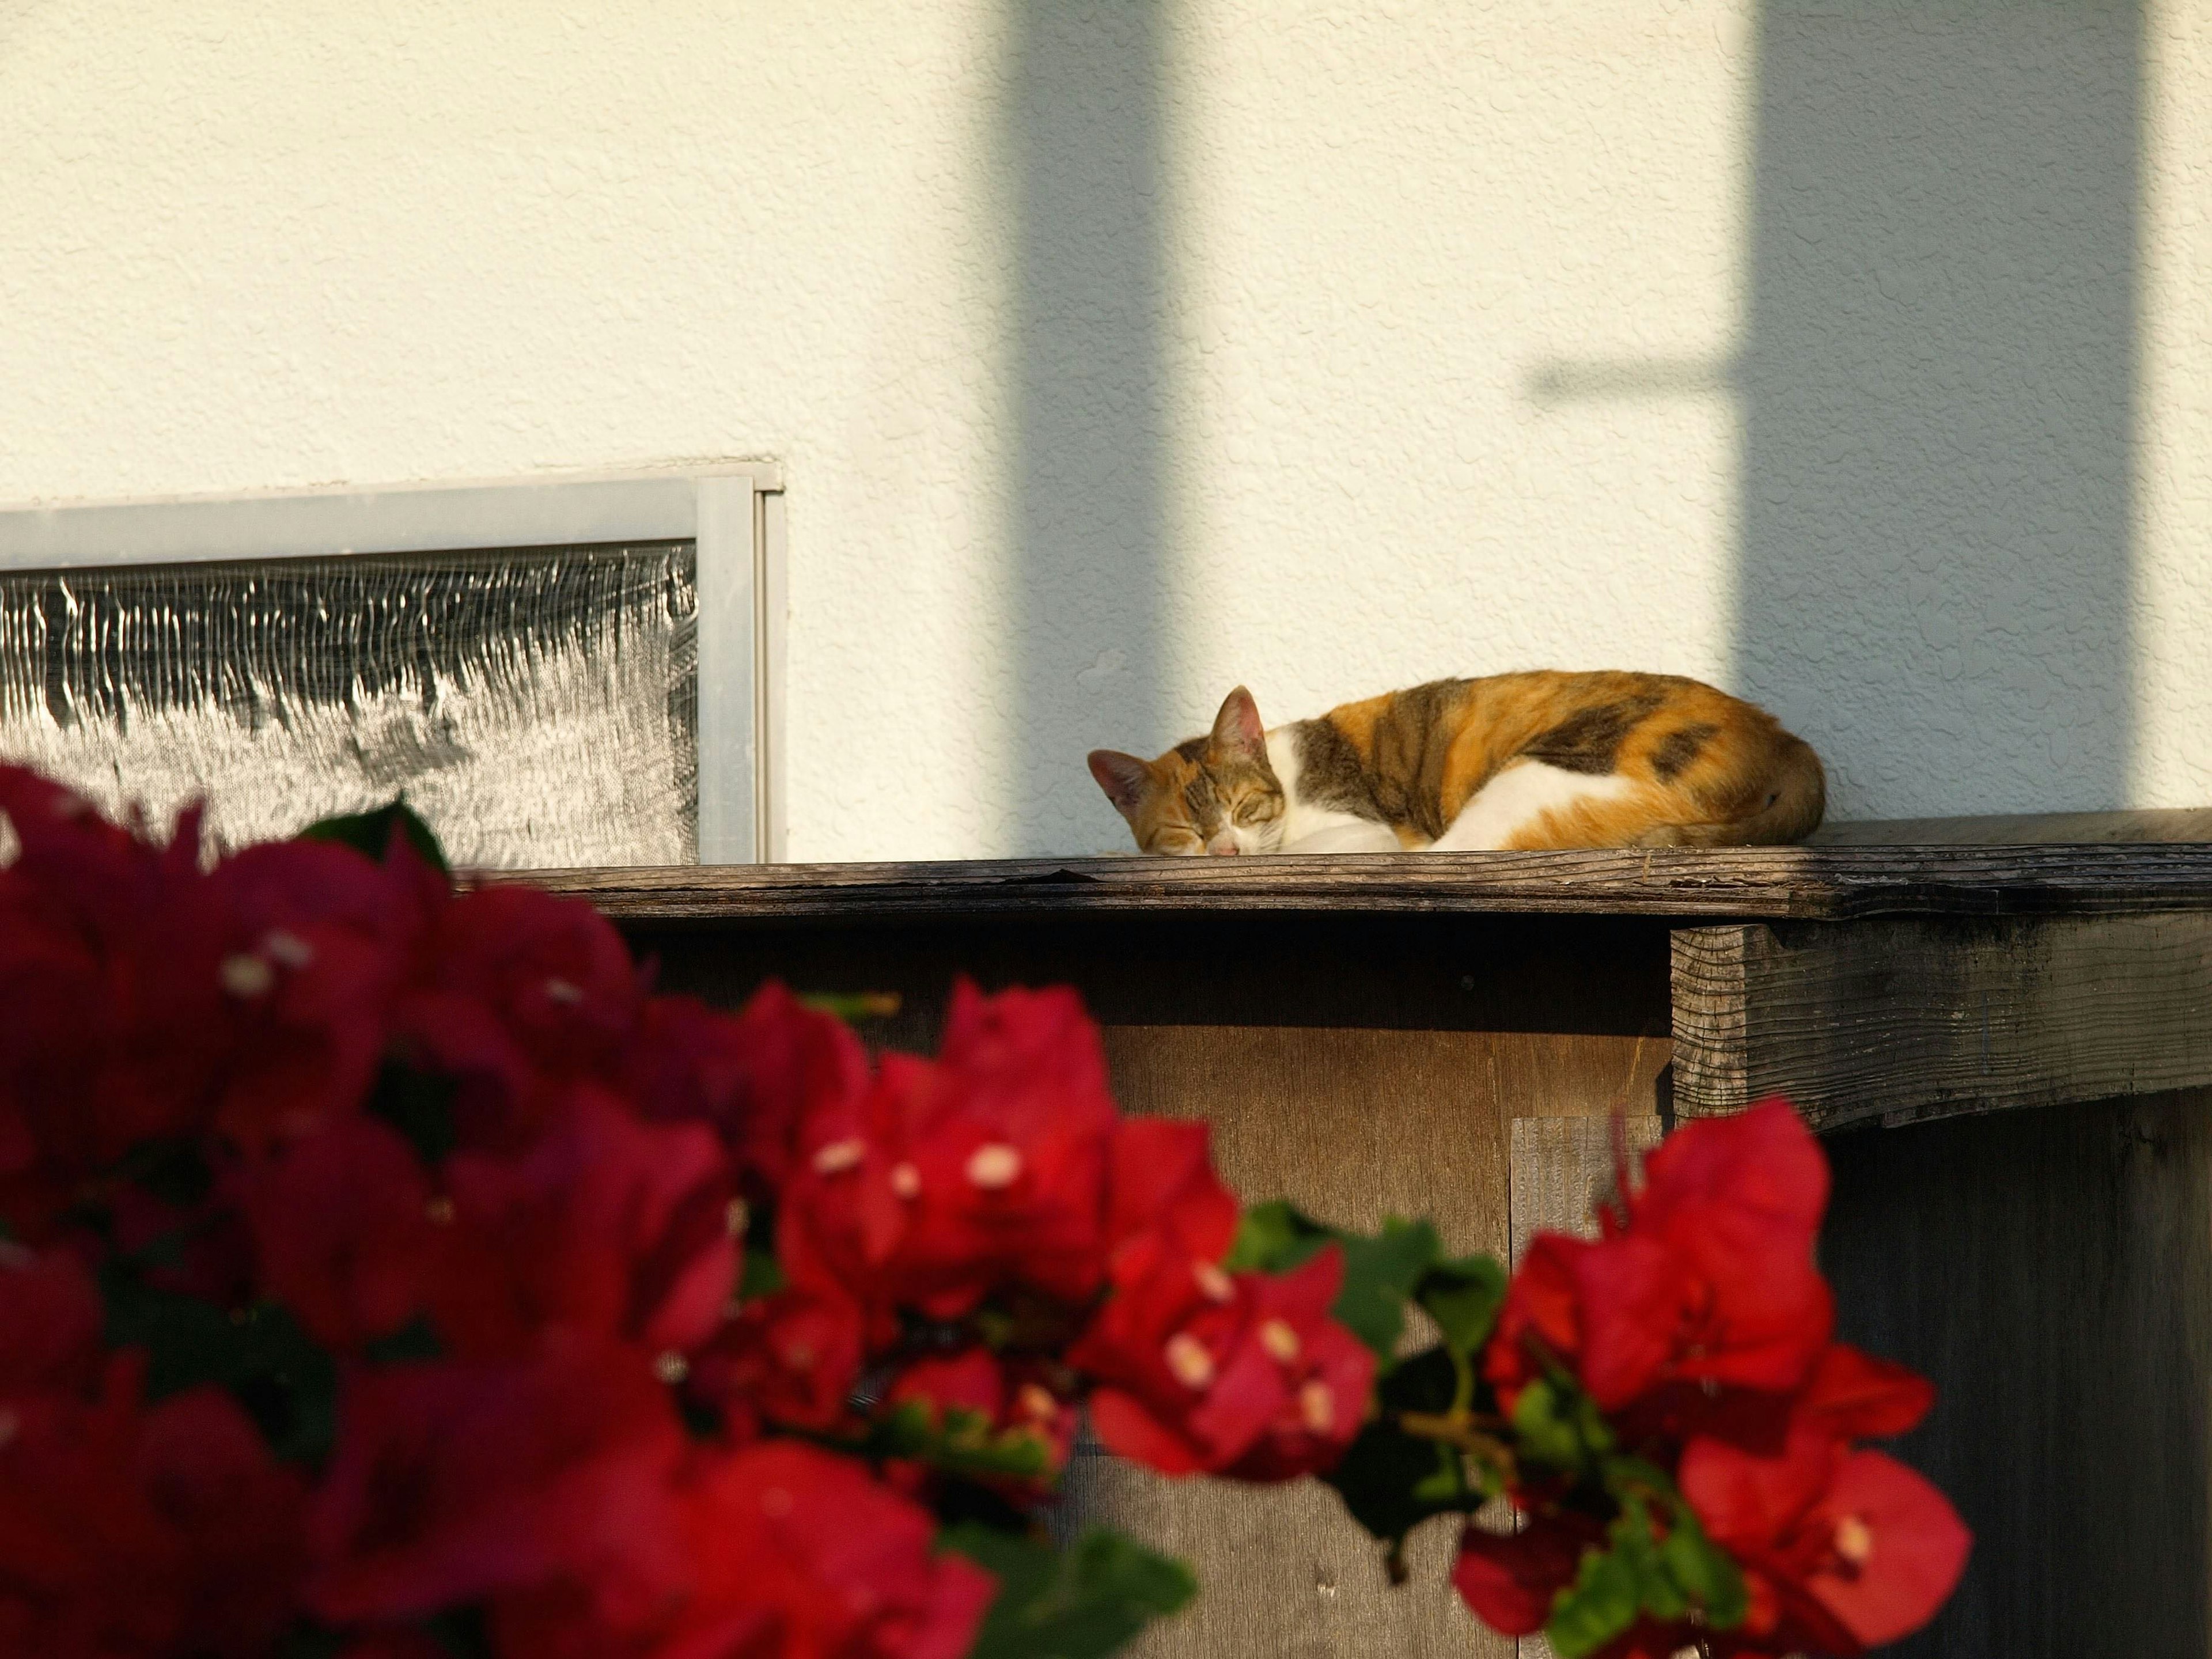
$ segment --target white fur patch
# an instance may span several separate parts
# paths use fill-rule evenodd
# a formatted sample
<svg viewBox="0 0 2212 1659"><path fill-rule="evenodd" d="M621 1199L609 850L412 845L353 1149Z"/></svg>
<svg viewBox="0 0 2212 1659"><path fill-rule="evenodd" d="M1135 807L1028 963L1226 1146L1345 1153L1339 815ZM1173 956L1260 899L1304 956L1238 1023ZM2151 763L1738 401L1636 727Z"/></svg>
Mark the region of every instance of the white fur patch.
<svg viewBox="0 0 2212 1659"><path fill-rule="evenodd" d="M1636 783L1618 773L1594 776L1538 762L1522 761L1501 772L1469 799L1455 820L1427 851L1493 850L1503 848L1549 811L1581 805L1614 802L1635 792Z"/></svg>
<svg viewBox="0 0 2212 1659"><path fill-rule="evenodd" d="M1401 852L1405 850L1396 836L1388 826L1369 820L1355 820L1350 823L1322 829L1295 841L1285 841L1279 850L1287 854L1341 854Z"/></svg>
<svg viewBox="0 0 2212 1659"><path fill-rule="evenodd" d="M1298 781L1301 769L1292 726L1269 732L1267 741L1267 758L1285 793L1285 809L1279 824L1281 838L1275 850L1290 854L1351 854L1403 851L1400 842L1389 826L1350 813L1299 800Z"/></svg>

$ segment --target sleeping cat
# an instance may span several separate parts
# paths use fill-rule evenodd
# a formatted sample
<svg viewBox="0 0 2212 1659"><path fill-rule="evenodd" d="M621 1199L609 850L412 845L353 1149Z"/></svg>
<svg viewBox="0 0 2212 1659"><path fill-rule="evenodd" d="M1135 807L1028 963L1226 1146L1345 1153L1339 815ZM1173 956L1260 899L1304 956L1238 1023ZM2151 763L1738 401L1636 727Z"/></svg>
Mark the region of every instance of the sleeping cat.
<svg viewBox="0 0 2212 1659"><path fill-rule="evenodd" d="M1761 709L1692 679L1643 673L1539 672L1437 681L1337 708L1321 716L1265 731L1250 693L1238 686L1224 702L1210 734L1189 739L1152 762L1110 750L1092 751L1088 766L1147 854L1201 854L1772 844L1800 840L1820 824L1825 805L1824 772L1813 750Z"/></svg>

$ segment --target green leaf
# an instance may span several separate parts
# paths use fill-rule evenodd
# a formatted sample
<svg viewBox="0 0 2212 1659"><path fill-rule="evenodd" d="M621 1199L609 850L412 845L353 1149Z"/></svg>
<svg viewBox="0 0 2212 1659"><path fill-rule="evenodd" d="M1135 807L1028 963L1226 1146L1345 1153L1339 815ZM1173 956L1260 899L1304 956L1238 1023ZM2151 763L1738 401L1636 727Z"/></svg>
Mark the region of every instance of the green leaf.
<svg viewBox="0 0 2212 1659"><path fill-rule="evenodd" d="M488 1610L483 1603L473 1603L447 1610L426 1619L420 1628L453 1659L493 1659L497 1650L492 1638Z"/></svg>
<svg viewBox="0 0 2212 1659"><path fill-rule="evenodd" d="M1614 1459L1619 1469L1633 1468L1633 1486L1624 1491L1620 1510L1607 1528L1607 1547L1585 1552L1574 1584L1561 1593L1545 1629L1559 1659L1577 1659L1613 1640L1643 1614L1662 1623L1678 1622L1697 1608L1711 1628L1726 1629L1741 1623L1748 1607L1741 1572L1732 1559L1713 1545L1663 1473L1635 1459ZM1670 1512L1664 1538L1654 1524L1648 1498L1659 1500Z"/></svg>
<svg viewBox="0 0 2212 1659"><path fill-rule="evenodd" d="M975 1412L950 1407L940 1415L920 1401L908 1401L871 1424L859 1449L871 1459L894 1458L919 1461L951 1474L974 1480L1011 1479L1035 1482L1046 1480L1052 1472L1051 1449L1039 1436L1021 1430L996 1433L989 1418Z"/></svg>
<svg viewBox="0 0 2212 1659"><path fill-rule="evenodd" d="M1334 1468L1321 1478L1338 1492L1348 1513L1375 1537L1388 1541L1398 1539L1419 1522L1438 1513L1470 1511L1480 1505L1483 1495L1468 1486L1462 1461L1456 1450L1402 1431L1395 1420L1402 1412L1443 1413L1452 1403L1457 1371L1449 1352L1438 1346L1405 1360L1377 1385L1378 1418L1364 1425Z"/></svg>
<svg viewBox="0 0 2212 1659"><path fill-rule="evenodd" d="M860 992L856 993L816 993L801 995L797 1000L810 1009L832 1015L851 1025L865 1020L894 1018L902 1011L902 995L896 992Z"/></svg>
<svg viewBox="0 0 2212 1659"><path fill-rule="evenodd" d="M125 1155L117 1171L169 1206L188 1210L199 1205L215 1186L215 1176L198 1142L182 1139L143 1140Z"/></svg>
<svg viewBox="0 0 2212 1659"><path fill-rule="evenodd" d="M1378 1420L1365 1425L1334 1468L1321 1478L1337 1492L1350 1516L1376 1538L1387 1541L1402 1538L1412 1528L1436 1514L1473 1511L1481 1500L1468 1488L1459 1454L1450 1447L1407 1434L1394 1424Z"/></svg>
<svg viewBox="0 0 2212 1659"><path fill-rule="evenodd" d="M738 1289L738 1299L742 1303L773 1294L785 1287L787 1280L778 1258L768 1249L747 1249L743 1256L740 1280Z"/></svg>
<svg viewBox="0 0 2212 1659"><path fill-rule="evenodd" d="M1633 1566L1617 1550L1589 1550L1583 1554L1575 1582L1561 1592L1544 1629L1557 1659L1583 1659L1627 1630L1635 1623L1642 1608L1641 1585Z"/></svg>
<svg viewBox="0 0 2212 1659"><path fill-rule="evenodd" d="M457 1087L451 1079L426 1074L389 1060L381 1068L365 1109L381 1120L406 1139L426 1165L434 1167L450 1152L458 1139L453 1109Z"/></svg>
<svg viewBox="0 0 2212 1659"><path fill-rule="evenodd" d="M1658 1547L1659 1565L1691 1604L1703 1607L1708 1624L1717 1629L1731 1629L1743 1621L1748 1612L1747 1590L1741 1569L1733 1558L1710 1540L1686 1503L1677 1503L1668 1536Z"/></svg>
<svg viewBox="0 0 2212 1659"><path fill-rule="evenodd" d="M1505 1296L1508 1280L1504 1267L1489 1256L1477 1255L1437 1262L1421 1276L1414 1298L1436 1322L1448 1347L1462 1356L1472 1356L1487 1342Z"/></svg>
<svg viewBox="0 0 2212 1659"><path fill-rule="evenodd" d="M363 1357L375 1365L427 1362L445 1357L445 1345L428 1316L418 1314L398 1329L363 1344Z"/></svg>
<svg viewBox="0 0 2212 1659"><path fill-rule="evenodd" d="M1288 1272L1304 1264L1338 1236L1333 1230L1307 1216L1284 1200L1273 1200L1247 1208L1241 1219L1237 1234L1223 1264L1228 1271Z"/></svg>
<svg viewBox="0 0 2212 1659"><path fill-rule="evenodd" d="M1188 1602L1197 1588L1188 1568L1107 1528L1091 1528L1064 1552L1037 1540L971 1523L945 1528L940 1544L970 1558L998 1577L1000 1589L969 1659L1103 1659L1130 1641L1152 1620L1171 1614Z"/></svg>
<svg viewBox="0 0 2212 1659"><path fill-rule="evenodd" d="M1442 1248L1434 1226L1425 1219L1410 1223L1394 1217L1386 1219L1380 1233L1371 1237L1340 1234L1345 1265L1343 1284L1331 1310L1334 1316L1375 1352L1385 1369L1394 1364L1397 1343L1403 1328L1405 1307L1419 1282L1437 1260Z"/></svg>
<svg viewBox="0 0 2212 1659"><path fill-rule="evenodd" d="M433 830L398 797L386 806L364 813L331 817L314 822L299 833L300 839L331 842L351 848L379 863L385 860L395 829L404 835L415 851L441 874L451 875L450 866Z"/></svg>
<svg viewBox="0 0 2212 1659"><path fill-rule="evenodd" d="M312 1340L283 1306L269 1302L228 1312L210 1304L145 1285L126 1265L110 1263L100 1274L106 1315L105 1340L110 1347L140 1346L149 1353L148 1395L155 1400L208 1383L227 1388L256 1421L280 1458L313 1463L326 1455L336 1432L337 1372L331 1358Z"/></svg>
<svg viewBox="0 0 2212 1659"><path fill-rule="evenodd" d="M1570 1472L1584 1470L1613 1449L1614 1443L1611 1429L1588 1395L1567 1382L1540 1378L1524 1388L1514 1406L1510 1419L1522 1457Z"/></svg>

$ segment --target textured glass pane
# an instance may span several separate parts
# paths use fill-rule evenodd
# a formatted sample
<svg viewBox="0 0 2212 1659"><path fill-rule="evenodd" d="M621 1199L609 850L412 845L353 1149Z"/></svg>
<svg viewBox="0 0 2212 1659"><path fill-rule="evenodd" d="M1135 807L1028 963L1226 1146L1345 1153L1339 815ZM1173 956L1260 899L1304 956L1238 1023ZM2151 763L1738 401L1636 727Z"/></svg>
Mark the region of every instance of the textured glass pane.
<svg viewBox="0 0 2212 1659"><path fill-rule="evenodd" d="M400 793L434 825L457 864L495 868L685 862L696 860L695 549L687 543L0 574L0 756L36 765L112 805L142 800L159 822L204 793L213 833L230 845L289 832L319 816L369 807Z"/></svg>

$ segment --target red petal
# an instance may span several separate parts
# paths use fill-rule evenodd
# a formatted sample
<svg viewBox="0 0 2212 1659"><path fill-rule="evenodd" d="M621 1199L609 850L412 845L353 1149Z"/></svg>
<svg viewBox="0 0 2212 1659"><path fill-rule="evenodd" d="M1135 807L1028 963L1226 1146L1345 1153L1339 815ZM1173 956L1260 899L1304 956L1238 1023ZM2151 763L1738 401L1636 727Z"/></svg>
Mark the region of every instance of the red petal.
<svg viewBox="0 0 2212 1659"><path fill-rule="evenodd" d="M1596 1402L1602 1409L1615 1410L1646 1389L1673 1354L1682 1322L1686 1275L1671 1252L1656 1239L1632 1233L1590 1246L1574 1257L1573 1273L1582 1325L1581 1377Z"/></svg>
<svg viewBox="0 0 2212 1659"><path fill-rule="evenodd" d="M1636 1200L1633 1224L1638 1228L1664 1228L1676 1207L1716 1199L1754 1212L1810 1242L1817 1231L1829 1188L1826 1160L1817 1142L1786 1102L1772 1097L1734 1116L1697 1120L1681 1127L1645 1159L1646 1185Z"/></svg>
<svg viewBox="0 0 2212 1659"><path fill-rule="evenodd" d="M1823 1353L1796 1408L1840 1439L1887 1437L1905 1433L1916 1425L1933 1405L1936 1392L1933 1383L1907 1369L1843 1344L1832 1344Z"/></svg>
<svg viewBox="0 0 2212 1659"><path fill-rule="evenodd" d="M1470 1524L1463 1531L1452 1581L1464 1601L1485 1623L1505 1635L1527 1635L1542 1629L1559 1592L1573 1580L1589 1536L1564 1524L1536 1520L1518 1534L1496 1534Z"/></svg>
<svg viewBox="0 0 2212 1659"><path fill-rule="evenodd" d="M1847 1516L1864 1528L1870 1551L1856 1568L1820 1572L1809 1580L1807 1589L1863 1643L1871 1648L1893 1643L1925 1623L1944 1602L1963 1571L1972 1536L1943 1494L1911 1468L1879 1452L1862 1451L1844 1460L1820 1506L1820 1517L1837 1524Z"/></svg>
<svg viewBox="0 0 2212 1659"><path fill-rule="evenodd" d="M1134 1395L1118 1389L1101 1388L1091 1397L1089 1407L1092 1428L1107 1449L1127 1459L1169 1475L1182 1475L1197 1470L1201 1462L1196 1448L1153 1418Z"/></svg>

